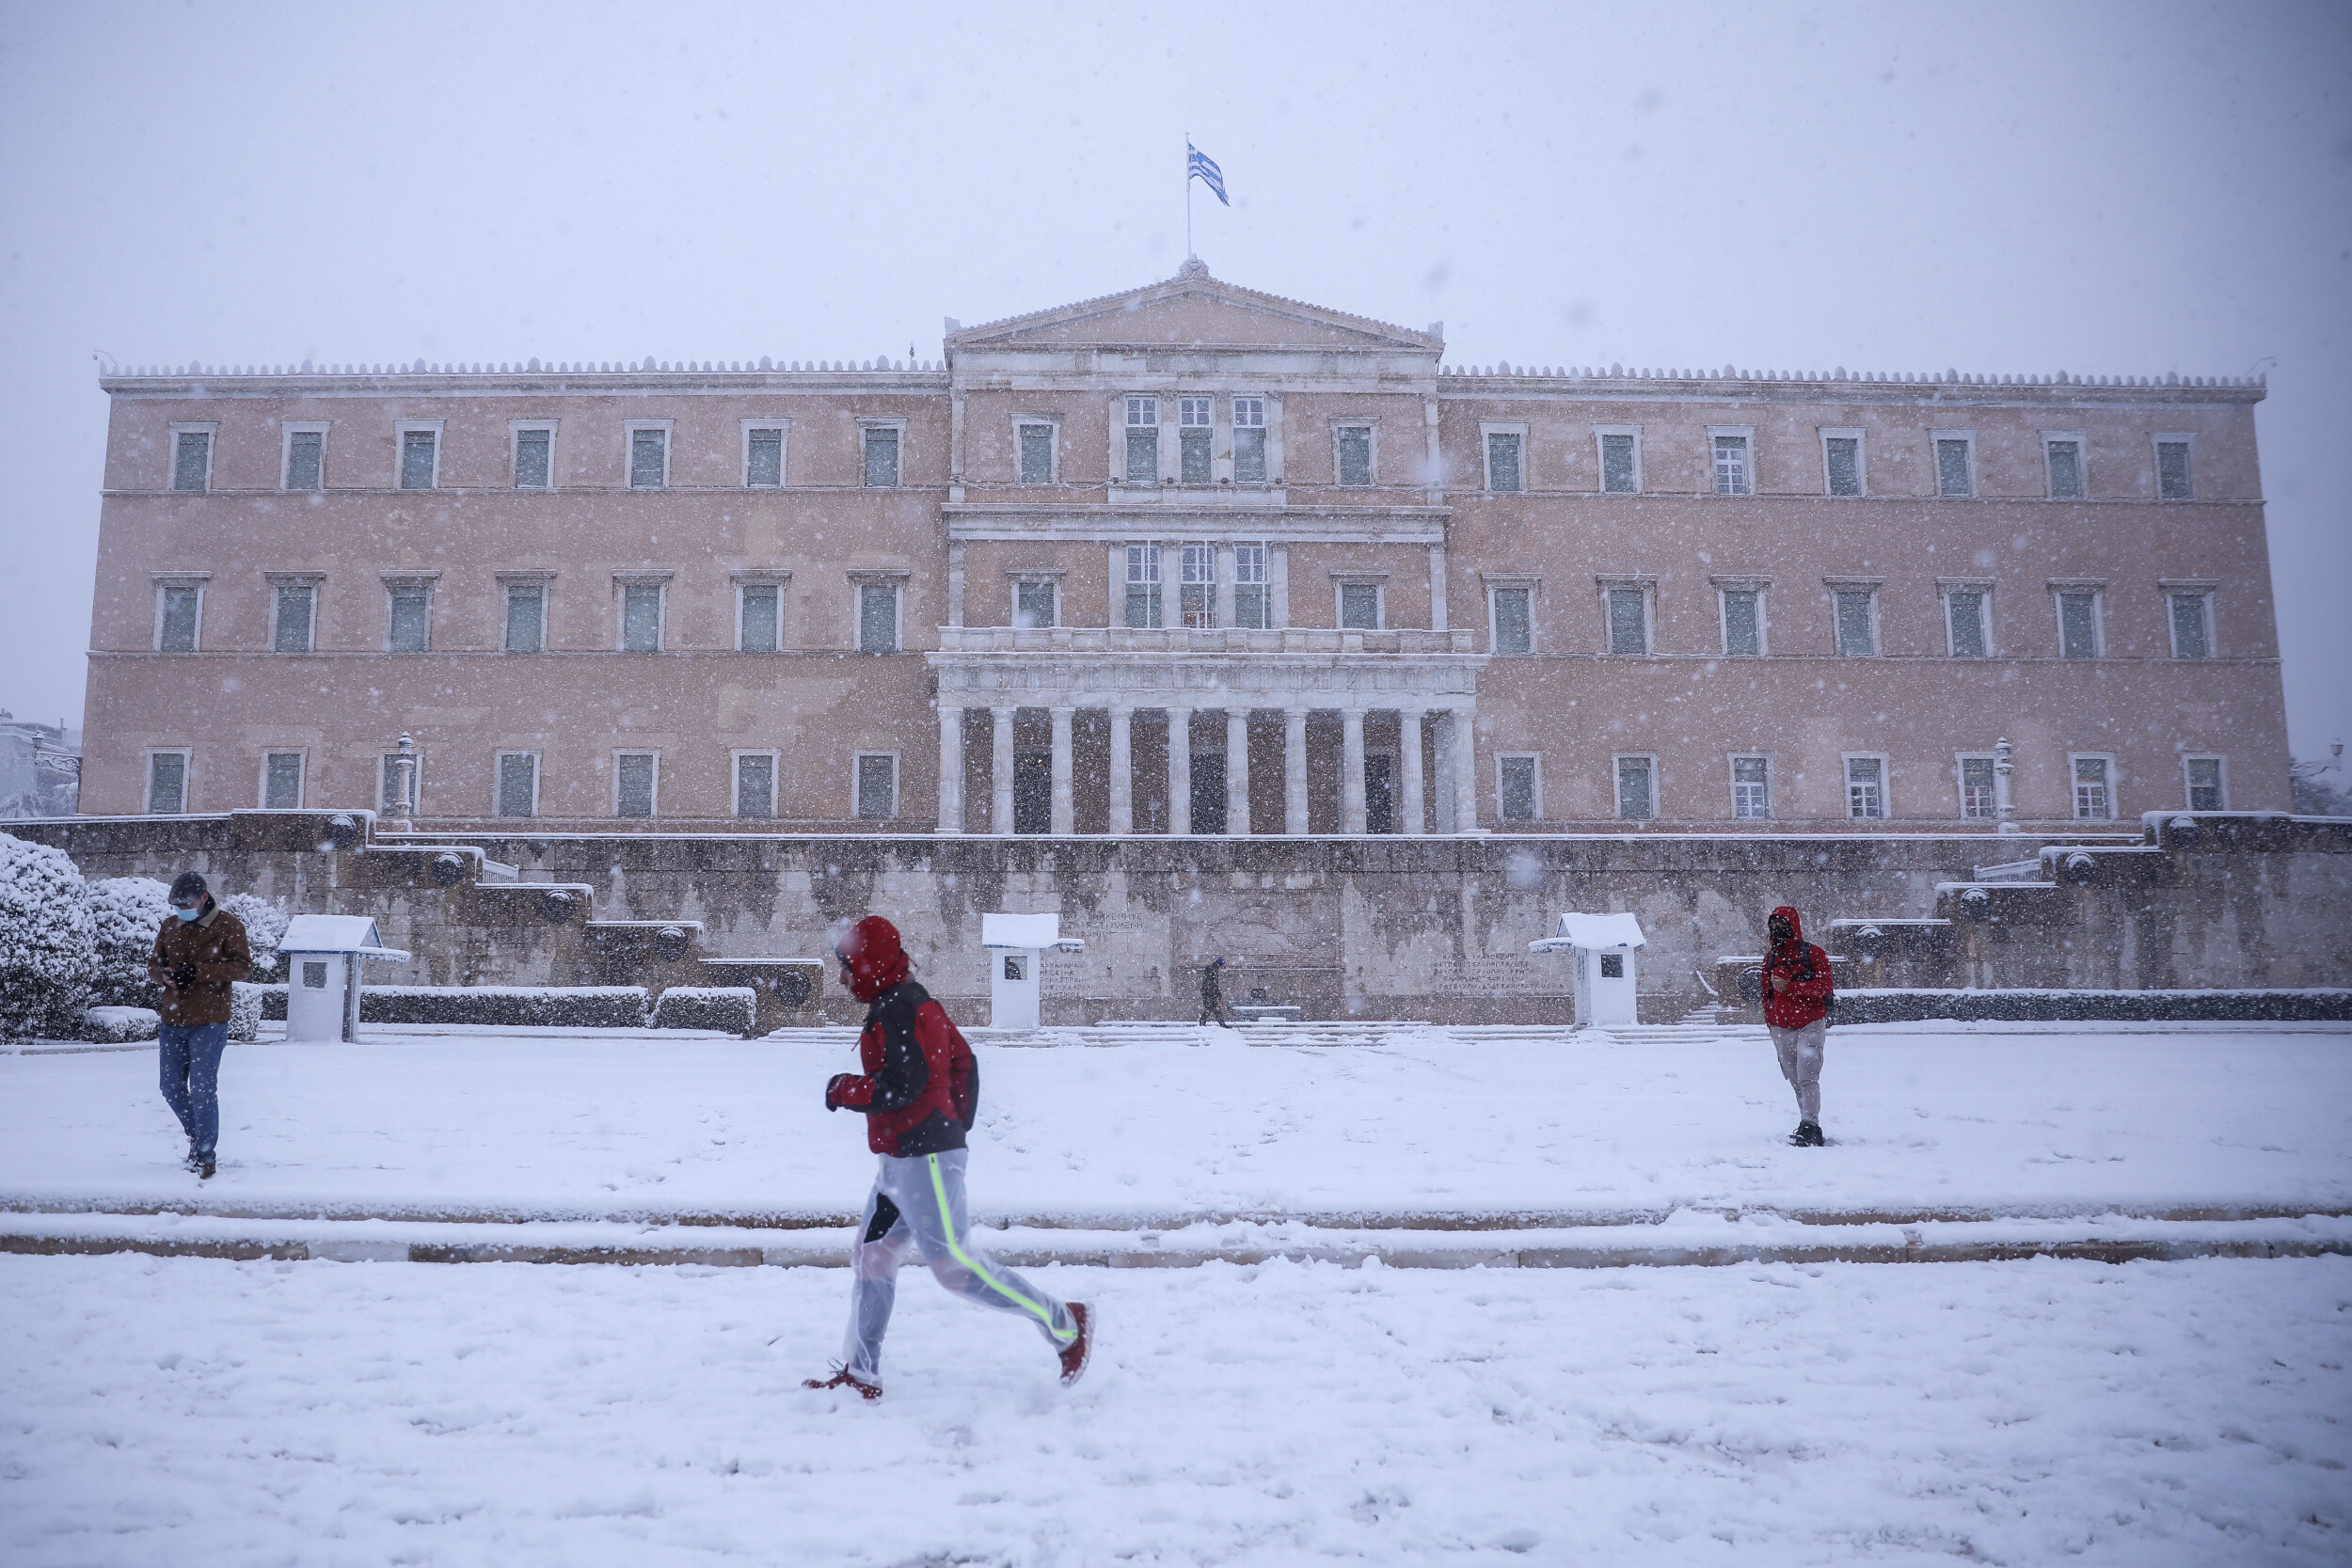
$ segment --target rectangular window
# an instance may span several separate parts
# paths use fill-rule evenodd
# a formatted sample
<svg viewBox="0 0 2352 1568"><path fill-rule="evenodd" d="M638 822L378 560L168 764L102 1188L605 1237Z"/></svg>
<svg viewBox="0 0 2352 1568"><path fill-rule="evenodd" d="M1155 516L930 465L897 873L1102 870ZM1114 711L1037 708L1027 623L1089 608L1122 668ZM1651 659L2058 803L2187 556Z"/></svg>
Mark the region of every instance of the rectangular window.
<svg viewBox="0 0 2352 1568"><path fill-rule="evenodd" d="M898 652L899 647L898 629L899 591L898 585L866 583L858 585L858 651L870 654L889 654Z"/></svg>
<svg viewBox="0 0 2352 1568"><path fill-rule="evenodd" d="M1864 492L1860 437L1853 436L1829 436L1824 437L1827 494L1837 497L1860 497Z"/></svg>
<svg viewBox="0 0 2352 1568"><path fill-rule="evenodd" d="M431 430L405 430L401 433L401 451L398 487L406 490L423 490L436 488L437 480L437 432Z"/></svg>
<svg viewBox="0 0 2352 1568"><path fill-rule="evenodd" d="M503 817L535 817L538 777L538 756L532 752L501 752L497 755L497 815Z"/></svg>
<svg viewBox="0 0 2352 1568"><path fill-rule="evenodd" d="M1205 398L1180 398L1180 480L1185 484L1206 484L1212 483L1213 422L1213 400Z"/></svg>
<svg viewBox="0 0 2352 1568"><path fill-rule="evenodd" d="M2187 809L2195 812L2227 810L2222 758L2207 756L2185 758Z"/></svg>
<svg viewBox="0 0 2352 1568"><path fill-rule="evenodd" d="M1133 628L1158 627L1162 623L1160 548L1154 545L1127 546L1123 625Z"/></svg>
<svg viewBox="0 0 2352 1568"><path fill-rule="evenodd" d="M1883 819L1887 816L1883 758L1858 755L1845 759L1845 773L1849 817L1852 819Z"/></svg>
<svg viewBox="0 0 2352 1568"><path fill-rule="evenodd" d="M1989 820L1998 816L1995 774L1995 759L1991 755L1961 756L1959 763L1961 815L1964 819Z"/></svg>
<svg viewBox="0 0 2352 1568"><path fill-rule="evenodd" d="M379 814L395 821L416 816L420 804L421 754L414 752L405 754L397 752L381 753L379 761Z"/></svg>
<svg viewBox="0 0 2352 1568"><path fill-rule="evenodd" d="M668 431L658 428L637 428L630 431L628 484L632 488L663 488L666 484L668 448Z"/></svg>
<svg viewBox="0 0 2352 1568"><path fill-rule="evenodd" d="M396 583L388 587L389 621L388 651L399 653L421 653L429 651L431 586L421 583Z"/></svg>
<svg viewBox="0 0 2352 1568"><path fill-rule="evenodd" d="M189 753L183 751L151 752L147 812L151 815L178 815L186 812Z"/></svg>
<svg viewBox="0 0 2352 1568"><path fill-rule="evenodd" d="M2202 659L2212 657L2212 641L2210 631L2209 594L2198 592L2173 592L2169 594L2173 657L2188 659Z"/></svg>
<svg viewBox="0 0 2352 1568"><path fill-rule="evenodd" d="M540 653L545 648L545 615L547 588L541 584L509 584L506 590L503 650L514 653Z"/></svg>
<svg viewBox="0 0 2352 1568"><path fill-rule="evenodd" d="M546 489L551 487L551 452L553 431L548 428L518 428L514 433L514 485L519 489Z"/></svg>
<svg viewBox="0 0 2352 1568"><path fill-rule="evenodd" d="M2094 590L2061 591L2056 594L2058 614L2061 657L2070 659L2089 659L2099 657L2098 594Z"/></svg>
<svg viewBox="0 0 2352 1568"><path fill-rule="evenodd" d="M295 430L288 433L284 486L288 491L317 491L323 487L323 453L324 433L316 430Z"/></svg>
<svg viewBox="0 0 2352 1568"><path fill-rule="evenodd" d="M1216 549L1209 544L1186 544L1180 546L1180 610L1184 626L1195 628L1210 628L1216 626Z"/></svg>
<svg viewBox="0 0 2352 1568"><path fill-rule="evenodd" d="M262 807L266 810L298 810L302 807L304 756L299 751L265 753Z"/></svg>
<svg viewBox="0 0 2352 1568"><path fill-rule="evenodd" d="M2080 439L2070 438L2044 438L2048 498L2055 499L2083 499L2086 495Z"/></svg>
<svg viewBox="0 0 2352 1568"><path fill-rule="evenodd" d="M1498 755L1498 815L1504 821L1533 821L1538 819L1538 758L1532 754Z"/></svg>
<svg viewBox="0 0 2352 1568"><path fill-rule="evenodd" d="M1969 437L1939 436L1933 439L1939 498L1964 499L1973 496L1972 441Z"/></svg>
<svg viewBox="0 0 2352 1568"><path fill-rule="evenodd" d="M1232 401L1234 481L1238 483L1264 483L1267 479L1267 439L1265 398L1239 398Z"/></svg>
<svg viewBox="0 0 2352 1568"><path fill-rule="evenodd" d="M1865 588L1855 589L1837 589L1833 592L1837 653L1843 657L1872 657L1877 653L1874 610L1874 591Z"/></svg>
<svg viewBox="0 0 2352 1568"><path fill-rule="evenodd" d="M2161 500L2187 500L2193 499L2190 467L2190 443L2185 440L2161 440L2156 441L2158 495Z"/></svg>
<svg viewBox="0 0 2352 1568"><path fill-rule="evenodd" d="M1487 488L1496 493L1518 493L1523 490L1522 457L1523 437L1518 433L1489 432L1486 436Z"/></svg>
<svg viewBox="0 0 2352 1568"><path fill-rule="evenodd" d="M866 427L863 434L863 484L871 487L897 487L901 482L900 432L897 427Z"/></svg>
<svg viewBox="0 0 2352 1568"><path fill-rule="evenodd" d="M201 588L195 586L167 586L159 589L160 601L158 637L159 652L196 652L199 641Z"/></svg>
<svg viewBox="0 0 2352 1568"><path fill-rule="evenodd" d="M745 583L739 586L739 651L749 653L774 653L780 651L780 585L775 583Z"/></svg>
<svg viewBox="0 0 2352 1568"><path fill-rule="evenodd" d="M897 778L897 759L894 755L867 753L855 757L855 807L857 817L862 820L887 821L898 816Z"/></svg>
<svg viewBox="0 0 2352 1568"><path fill-rule="evenodd" d="M1761 590L1726 588L1721 591L1724 653L1727 657L1761 657L1764 651L1763 594Z"/></svg>
<svg viewBox="0 0 2352 1568"><path fill-rule="evenodd" d="M308 653L312 649L315 590L310 585L279 584L275 589L275 608L272 647L274 651L284 653Z"/></svg>
<svg viewBox="0 0 2352 1568"><path fill-rule="evenodd" d="M755 427L747 428L745 453L745 487L773 488L782 486L784 480L784 451L785 432L782 426Z"/></svg>
<svg viewBox="0 0 2352 1568"><path fill-rule="evenodd" d="M2107 759L2100 757L2075 757L2073 763L2074 800L2074 817L2086 820L2108 820L2113 815L2109 790L2109 765Z"/></svg>
<svg viewBox="0 0 2352 1568"><path fill-rule="evenodd" d="M1618 587L1606 590L1607 635L1608 652L1613 655L1647 655L1650 650L1647 633L1647 592L1641 587Z"/></svg>
<svg viewBox="0 0 2352 1568"><path fill-rule="evenodd" d="M1520 586L1497 586L1492 591L1492 612L1491 651L1497 655L1527 655L1532 653L1532 589Z"/></svg>
<svg viewBox="0 0 2352 1568"><path fill-rule="evenodd" d="M1380 624L1380 586L1374 583L1342 583L1339 590L1340 625L1343 629L1377 630Z"/></svg>
<svg viewBox="0 0 2352 1568"><path fill-rule="evenodd" d="M1745 496L1753 493L1749 437L1742 436L1717 436L1712 438L1715 495L1724 496Z"/></svg>
<svg viewBox="0 0 2352 1568"><path fill-rule="evenodd" d="M1125 452L1124 478L1129 483L1153 483L1158 480L1158 399L1151 397L1130 397L1125 400Z"/></svg>
<svg viewBox="0 0 2352 1568"><path fill-rule="evenodd" d="M624 752L615 754L615 816L627 818L651 818L656 813L657 754L649 752Z"/></svg>
<svg viewBox="0 0 2352 1568"><path fill-rule="evenodd" d="M737 755L735 766L735 816L746 819L772 819L776 814L775 779L775 757L765 753L746 753Z"/></svg>
<svg viewBox="0 0 2352 1568"><path fill-rule="evenodd" d="M212 433L200 431L182 431L175 433L172 489L183 492L202 492L209 489Z"/></svg>
<svg viewBox="0 0 2352 1568"><path fill-rule="evenodd" d="M1373 429L1368 426L1340 426L1336 433L1337 455L1337 483L1342 486L1370 486L1374 482L1373 451Z"/></svg>
<svg viewBox="0 0 2352 1568"><path fill-rule="evenodd" d="M1603 492L1613 494L1638 494L1639 483L1635 436L1629 433L1603 433L1600 438Z"/></svg>
<svg viewBox="0 0 2352 1568"><path fill-rule="evenodd" d="M1989 656L1989 638L1987 632L1987 594L1983 590L1973 588L1950 588L1946 594L1948 643L1950 657L1957 658L1981 658Z"/></svg>
<svg viewBox="0 0 2352 1568"><path fill-rule="evenodd" d="M1057 584L1051 580L1023 580L1015 584L1015 626L1031 628L1051 627L1057 625Z"/></svg>
<svg viewBox="0 0 2352 1568"><path fill-rule="evenodd" d="M660 651L663 589L660 584L625 584L623 590L621 647L624 652L649 653Z"/></svg>
<svg viewBox="0 0 2352 1568"><path fill-rule="evenodd" d="M1047 484L1053 483L1055 475L1055 427L1050 423L1023 423L1018 428L1019 483L1025 484Z"/></svg>
<svg viewBox="0 0 2352 1568"><path fill-rule="evenodd" d="M1623 820L1645 821L1654 818L1656 812L1654 758L1646 756L1622 756L1615 759L1617 816Z"/></svg>
<svg viewBox="0 0 2352 1568"><path fill-rule="evenodd" d="M1263 544L1242 544L1234 546L1234 625L1242 628L1265 629L1273 626L1267 548Z"/></svg>
<svg viewBox="0 0 2352 1568"><path fill-rule="evenodd" d="M1769 759L1764 756L1734 756L1732 763L1733 815L1736 819L1768 820L1772 815L1770 790Z"/></svg>

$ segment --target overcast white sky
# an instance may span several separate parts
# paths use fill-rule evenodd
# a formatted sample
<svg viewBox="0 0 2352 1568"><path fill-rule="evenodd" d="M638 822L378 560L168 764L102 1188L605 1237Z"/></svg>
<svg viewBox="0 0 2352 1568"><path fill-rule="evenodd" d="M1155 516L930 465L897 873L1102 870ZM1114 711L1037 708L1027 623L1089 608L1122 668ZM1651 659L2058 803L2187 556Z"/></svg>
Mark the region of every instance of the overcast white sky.
<svg viewBox="0 0 2352 1568"><path fill-rule="evenodd" d="M2352 5L1499 7L996 7L36 5L0 0L0 223L5 223L0 408L14 481L0 512L0 706L80 722L104 419L91 350L132 363L435 359L937 356L943 315L976 323L1168 276L1184 256L1183 133L1222 163L1235 207L1197 206L1197 249L1221 277L1411 325L1444 320L1451 361L2210 374L2270 373L2259 422L2294 750L2310 757L2352 730Z"/></svg>

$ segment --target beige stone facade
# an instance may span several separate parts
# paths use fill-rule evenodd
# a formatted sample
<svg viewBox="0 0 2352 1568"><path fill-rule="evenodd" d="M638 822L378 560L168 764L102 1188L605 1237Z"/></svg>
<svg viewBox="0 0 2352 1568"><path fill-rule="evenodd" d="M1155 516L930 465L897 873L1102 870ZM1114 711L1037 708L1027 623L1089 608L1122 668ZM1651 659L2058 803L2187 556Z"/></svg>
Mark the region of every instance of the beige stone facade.
<svg viewBox="0 0 2352 1568"><path fill-rule="evenodd" d="M940 364L433 366L137 372L103 380L112 398L81 798L86 815L364 805L434 828L833 831L1096 833L1964 828L2288 805L2287 750L2249 381L1445 367L1442 338L1232 287L1193 264L1165 284L947 335Z"/></svg>

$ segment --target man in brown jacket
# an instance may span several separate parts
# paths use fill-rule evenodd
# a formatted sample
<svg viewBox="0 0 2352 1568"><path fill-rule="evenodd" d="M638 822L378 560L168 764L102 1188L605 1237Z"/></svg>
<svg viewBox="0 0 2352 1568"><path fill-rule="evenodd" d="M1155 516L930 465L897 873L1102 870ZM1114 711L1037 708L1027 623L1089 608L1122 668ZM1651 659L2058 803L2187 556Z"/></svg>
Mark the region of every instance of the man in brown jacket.
<svg viewBox="0 0 2352 1568"><path fill-rule="evenodd" d="M162 1093L190 1138L186 1167L207 1180L215 1174L218 1123L217 1079L230 1024L233 983L245 979L251 971L250 948L241 921L216 905L201 874L183 871L170 887L172 916L162 923L151 957L148 974L163 990L159 1048Z"/></svg>

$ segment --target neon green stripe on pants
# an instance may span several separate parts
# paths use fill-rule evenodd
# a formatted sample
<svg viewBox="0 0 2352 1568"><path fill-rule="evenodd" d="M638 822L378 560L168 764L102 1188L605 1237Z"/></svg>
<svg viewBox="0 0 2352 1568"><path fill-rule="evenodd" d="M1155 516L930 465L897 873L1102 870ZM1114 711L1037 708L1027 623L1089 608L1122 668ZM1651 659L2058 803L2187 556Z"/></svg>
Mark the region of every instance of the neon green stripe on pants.
<svg viewBox="0 0 2352 1568"><path fill-rule="evenodd" d="M945 1187L937 1154L926 1156L926 1162L938 1205L942 1226L951 1253L959 1262L994 1291L1038 1316L1057 1339L1067 1340L1076 1338L1075 1327L1066 1330L1056 1328L1049 1309L1005 1286L963 1250L956 1234L951 1208Z"/></svg>

